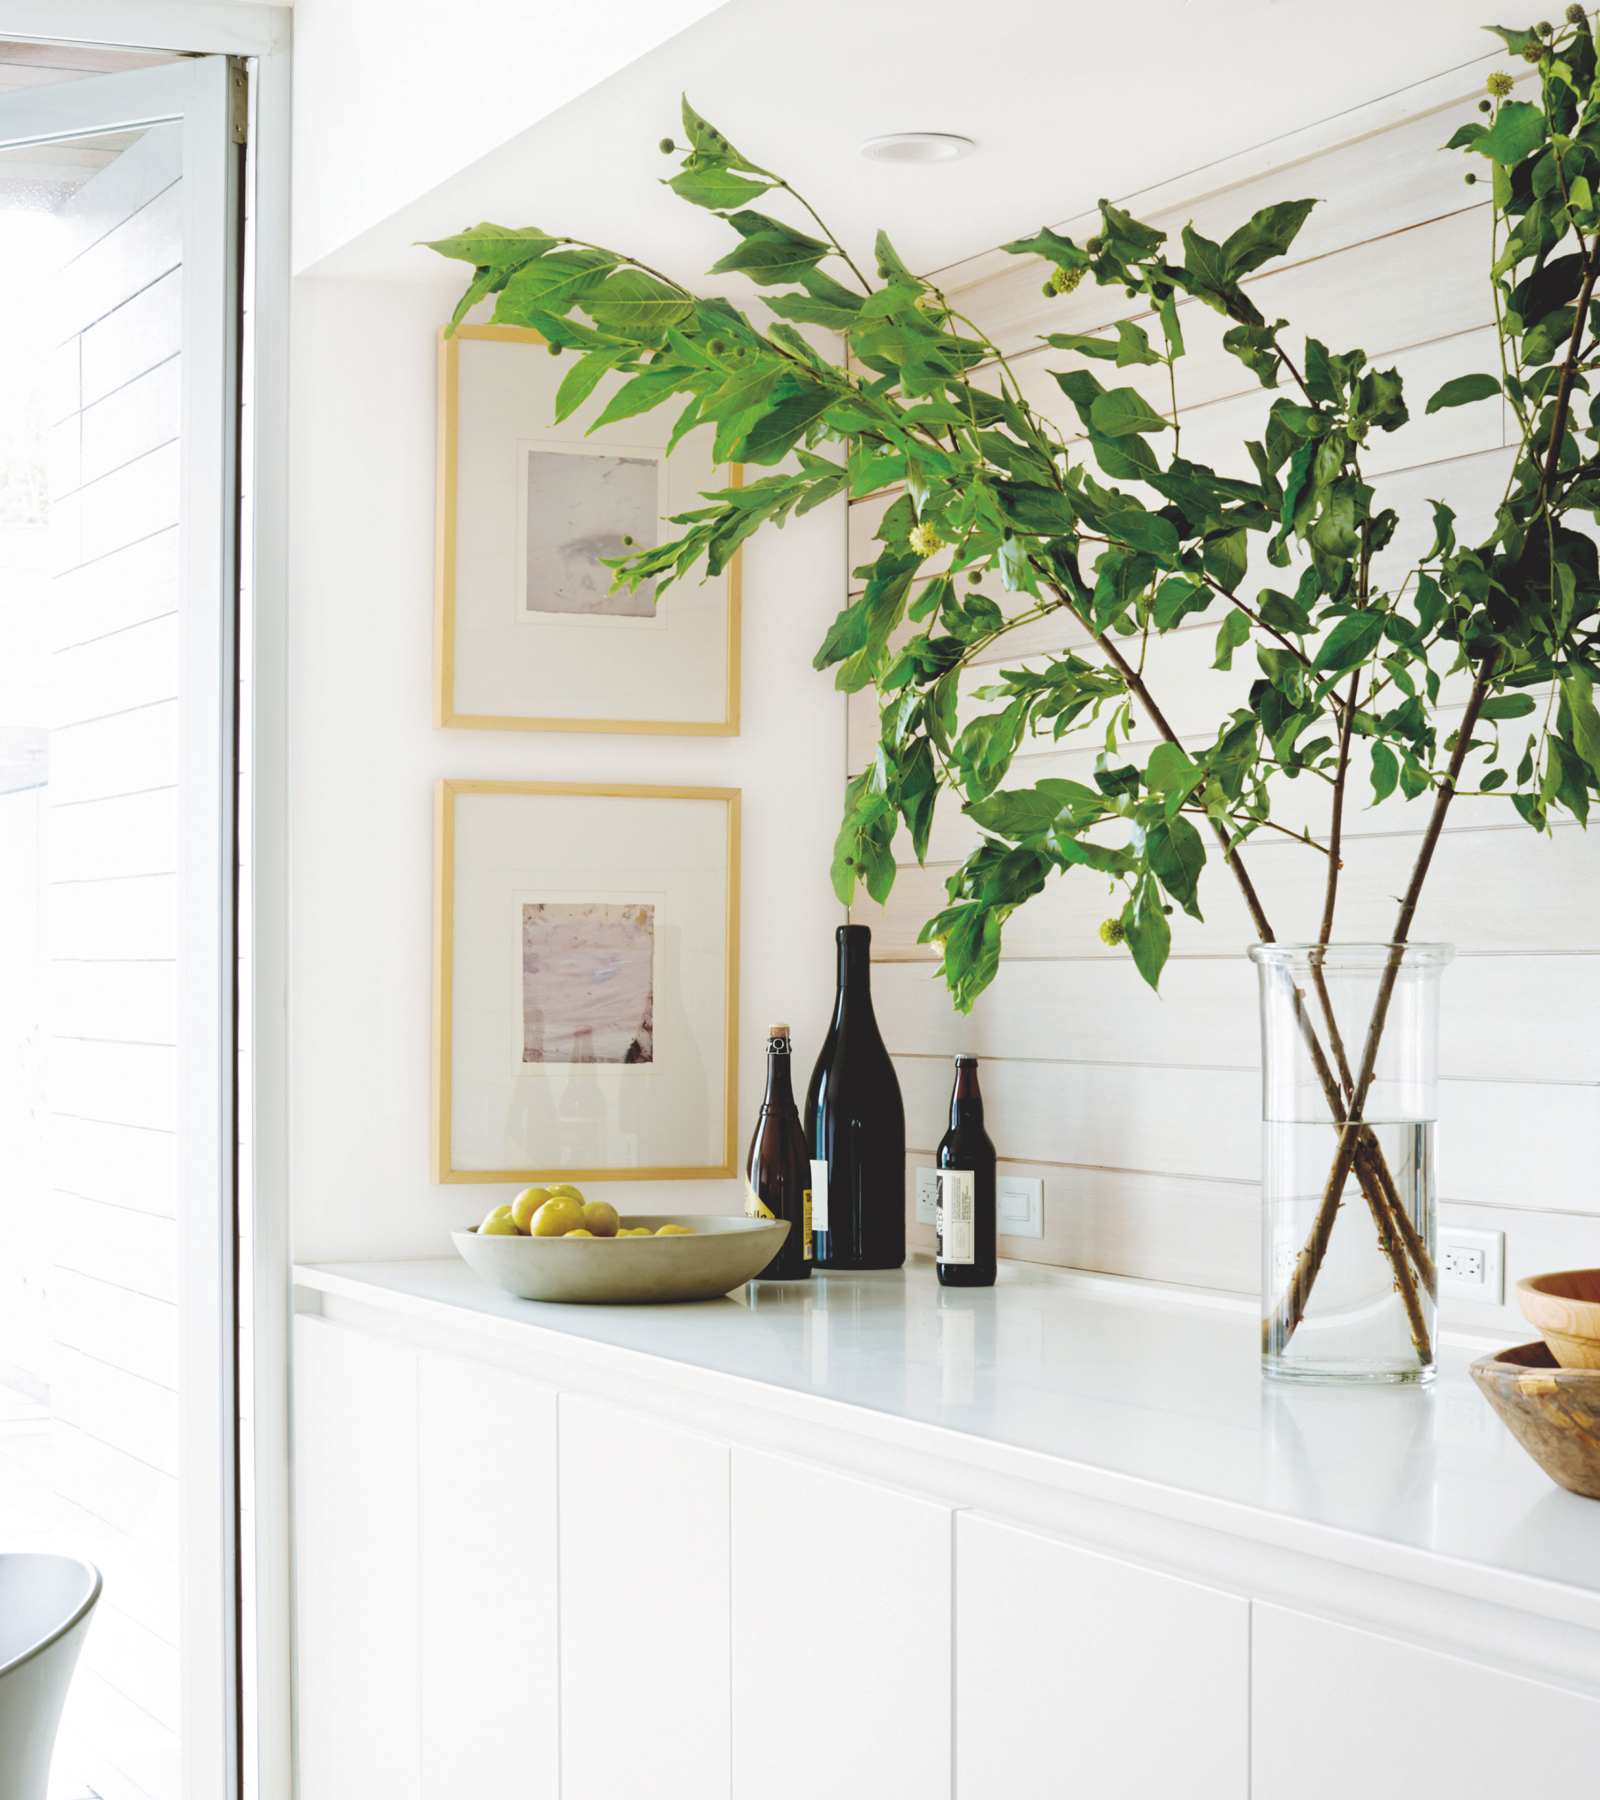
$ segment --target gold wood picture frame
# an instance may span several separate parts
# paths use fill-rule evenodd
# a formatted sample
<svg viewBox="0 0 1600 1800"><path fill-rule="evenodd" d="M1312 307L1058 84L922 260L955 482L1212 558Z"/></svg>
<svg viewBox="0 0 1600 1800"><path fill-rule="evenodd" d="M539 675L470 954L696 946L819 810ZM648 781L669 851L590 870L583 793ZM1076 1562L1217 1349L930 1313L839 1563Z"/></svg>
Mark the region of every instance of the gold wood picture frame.
<svg viewBox="0 0 1600 1800"><path fill-rule="evenodd" d="M718 1179L736 1176L740 811L739 789L445 779L436 783L432 1102L432 1176L440 1183Z"/></svg>
<svg viewBox="0 0 1600 1800"><path fill-rule="evenodd" d="M600 459L609 444L621 453L613 461L660 457L662 514L690 509L715 472L707 460L703 480L686 490L677 472L708 453L690 438L667 458L664 446L669 425L654 414L601 429L601 435L585 437L585 422L595 417L618 382L611 377L560 427L549 426L554 395L542 392L563 366L549 358L550 377L522 368L523 383L539 389L540 400L526 399L508 423L505 381L488 384L497 405L493 448L468 447L471 458L489 459L491 480L468 475L474 537L491 536L496 573L472 602L476 622L465 619L462 585L462 344L544 348L547 340L532 330L492 325L461 325L450 338L439 332L434 722L440 728L727 736L739 735L741 624L740 553L736 552L723 575L694 589L691 576L676 584L662 600L665 630L628 630L658 625L656 618L600 619L598 623L625 628L611 638L580 616L545 625L535 652L526 623L510 628L514 606L521 622L532 616L512 595L516 581L527 580L527 550L522 537L527 503L529 450L584 451ZM716 711L720 716L667 718L588 715L563 716L537 702L558 687L561 656L584 655L590 663L612 651L619 689L626 687L629 659L640 671L631 677L642 713L672 694L682 710ZM524 715L505 706L518 685L496 643L534 661L551 682ZM724 645L725 677L719 681L701 640L709 629ZM698 635L678 652L675 675L671 631L693 614ZM503 703L496 711L483 707L483 677L466 664L493 668L492 684ZM724 486L742 486L742 466L727 465ZM463 626L474 632L470 656L461 651ZM691 695L679 690L696 681L705 687ZM722 612L721 630L711 630L713 612ZM505 615L485 627L484 613Z"/></svg>

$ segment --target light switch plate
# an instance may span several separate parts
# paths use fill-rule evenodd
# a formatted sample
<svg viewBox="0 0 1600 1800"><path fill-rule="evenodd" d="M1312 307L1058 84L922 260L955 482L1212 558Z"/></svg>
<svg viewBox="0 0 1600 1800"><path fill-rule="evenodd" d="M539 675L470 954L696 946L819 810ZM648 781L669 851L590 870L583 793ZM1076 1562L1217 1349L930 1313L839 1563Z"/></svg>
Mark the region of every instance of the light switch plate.
<svg viewBox="0 0 1600 1800"><path fill-rule="evenodd" d="M1437 1239L1438 1260L1437 1265L1439 1297L1495 1306L1504 1304L1504 1232L1440 1226Z"/></svg>
<svg viewBox="0 0 1600 1800"><path fill-rule="evenodd" d="M938 1190L938 1171L931 1168L917 1168L916 1173L916 1223L933 1227L936 1223L936 1210Z"/></svg>
<svg viewBox="0 0 1600 1800"><path fill-rule="evenodd" d="M1044 1234L1043 1213L1043 1179L1000 1177L997 1182L997 1231L1002 1236L1042 1238Z"/></svg>

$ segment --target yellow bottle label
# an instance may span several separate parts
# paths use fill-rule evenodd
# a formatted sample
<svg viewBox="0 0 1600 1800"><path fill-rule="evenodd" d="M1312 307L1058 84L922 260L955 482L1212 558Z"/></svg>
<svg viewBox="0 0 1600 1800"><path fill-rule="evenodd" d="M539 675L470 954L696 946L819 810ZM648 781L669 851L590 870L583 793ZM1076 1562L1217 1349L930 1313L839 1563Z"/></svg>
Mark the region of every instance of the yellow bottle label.
<svg viewBox="0 0 1600 1800"><path fill-rule="evenodd" d="M813 1257L812 1232L812 1190L808 1188L803 1192L803 1260L810 1262Z"/></svg>
<svg viewBox="0 0 1600 1800"><path fill-rule="evenodd" d="M759 1197L747 1175L745 1186L745 1196L744 1211L747 1217L774 1220L776 1216Z"/></svg>

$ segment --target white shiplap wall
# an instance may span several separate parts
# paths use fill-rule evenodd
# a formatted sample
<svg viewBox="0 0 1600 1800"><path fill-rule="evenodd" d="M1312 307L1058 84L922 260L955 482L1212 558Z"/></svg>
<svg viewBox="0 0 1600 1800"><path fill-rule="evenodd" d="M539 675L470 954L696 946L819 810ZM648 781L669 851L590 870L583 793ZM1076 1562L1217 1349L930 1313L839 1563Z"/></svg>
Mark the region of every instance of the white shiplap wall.
<svg viewBox="0 0 1600 1800"><path fill-rule="evenodd" d="M179 1792L176 1067L179 394L182 127L153 128L69 200L58 215L73 241L63 275L51 439L51 728L43 910L47 921L50 1167L55 1211L49 1315L55 1340L50 1384L61 1511L105 1573L105 1593L73 1693L76 1733L92 1745L94 1787L110 1800Z"/></svg>
<svg viewBox="0 0 1600 1800"><path fill-rule="evenodd" d="M1253 971L1243 954L1255 935L1228 872L1213 859L1202 886L1203 927L1175 912L1173 955L1157 999L1122 952L1100 944L1097 924L1121 905L1088 870L1060 877L1007 926L1001 973L966 1021L955 1015L916 931L943 901L943 880L980 835L952 803L940 808L926 869L903 866L886 909L859 904L851 916L874 927L876 1008L905 1091L911 1164L926 1165L942 1131L954 1049L976 1050L1002 1172L1044 1178L1046 1237L1002 1240L1003 1254L1244 1293L1258 1289L1259 1060ZM1427 496L1448 499L1466 536L1489 522L1510 465L1510 428L1498 401L1423 418L1423 403L1448 376L1497 366L1487 274L1490 223L1484 188L1464 186L1465 159L1438 150L1482 90L1482 67L1457 73L1125 203L1176 240L1184 222L1217 239L1273 200L1323 196L1289 255L1250 280L1258 307L1341 351L1357 344L1405 376L1414 423L1371 446L1366 473L1404 522L1386 561L1391 570L1432 541ZM1445 977L1440 1152L1443 1221L1506 1231L1508 1284L1534 1269L1600 1262L1600 839L1568 824L1541 840L1503 802L1482 798L1453 807L1412 936L1454 941L1461 957ZM1085 286L1068 299L1043 300L1039 262L992 254L940 275L941 284L1008 354L1032 402L1073 436L1080 427L1048 373L1076 360L1037 343L1045 331L1093 331L1139 311L1119 290ZM1273 396L1219 346L1224 320L1194 303L1181 312L1190 354L1178 371L1182 454L1249 478L1244 440L1260 435ZM1372 807L1363 772L1347 809L1337 939L1387 938L1425 819L1426 801ZM1257 673L1248 648L1228 675L1210 669L1221 608L1152 646L1145 679L1177 731L1204 741ZM1245 858L1280 939L1316 935L1325 865L1321 854L1264 832ZM1013 765L1010 786L1064 773L1087 779L1096 748L1056 749L1045 739ZM1283 821L1326 833L1325 788L1282 791ZM866 563L886 495L852 507L851 567ZM1088 639L1054 625L1004 647L1004 664ZM1166 371L1096 368L1107 385L1130 384L1167 409ZM873 753L871 694L851 701L850 769ZM1459 1324L1513 1324L1511 1308L1445 1307ZM1240 594L1292 584L1258 553ZM1146 752L1156 737L1141 721L1129 752ZM1098 221L1064 225L1081 243Z"/></svg>

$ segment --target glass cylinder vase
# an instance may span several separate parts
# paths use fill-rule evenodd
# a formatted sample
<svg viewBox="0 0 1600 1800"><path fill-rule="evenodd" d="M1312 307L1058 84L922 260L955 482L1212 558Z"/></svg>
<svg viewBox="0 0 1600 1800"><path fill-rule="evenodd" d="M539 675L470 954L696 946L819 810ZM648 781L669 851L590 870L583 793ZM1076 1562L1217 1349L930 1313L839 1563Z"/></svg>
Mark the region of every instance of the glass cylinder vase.
<svg viewBox="0 0 1600 1800"><path fill-rule="evenodd" d="M1260 982L1263 1084L1262 1352L1264 1373L1274 1380L1352 1383L1428 1382L1433 1378L1436 1354L1435 1159L1439 976L1455 952L1445 944L1272 944L1252 947Z"/></svg>

